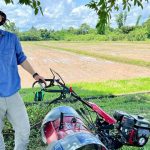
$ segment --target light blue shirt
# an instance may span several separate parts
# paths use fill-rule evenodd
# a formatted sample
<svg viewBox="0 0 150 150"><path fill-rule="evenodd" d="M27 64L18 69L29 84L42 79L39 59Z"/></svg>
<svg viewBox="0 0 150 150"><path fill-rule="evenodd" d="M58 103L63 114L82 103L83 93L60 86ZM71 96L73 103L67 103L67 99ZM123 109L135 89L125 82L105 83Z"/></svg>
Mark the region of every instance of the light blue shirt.
<svg viewBox="0 0 150 150"><path fill-rule="evenodd" d="M21 87L20 81L20 77L18 73L18 65L22 63L26 60L26 57L23 52L22 49L21 45L16 35L12 33L6 31L0 30L0 97L7 97L12 95L18 91Z"/></svg>

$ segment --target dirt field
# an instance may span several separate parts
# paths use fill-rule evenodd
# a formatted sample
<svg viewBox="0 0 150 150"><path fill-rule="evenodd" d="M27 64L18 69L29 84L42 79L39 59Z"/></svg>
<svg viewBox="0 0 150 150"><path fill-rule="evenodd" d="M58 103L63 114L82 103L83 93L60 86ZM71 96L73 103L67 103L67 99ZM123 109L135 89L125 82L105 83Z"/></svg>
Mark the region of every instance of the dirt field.
<svg viewBox="0 0 150 150"><path fill-rule="evenodd" d="M60 73L66 82L94 82L106 80L113 80L133 78L150 76L150 68L141 67L108 61L85 56L83 56L71 53L48 48L42 48L38 46L34 46L27 43L23 43L23 47L25 52L28 57L28 59L31 63L37 72L46 78L52 77L49 69L50 68L54 69L56 72ZM57 46L74 48L75 49L79 49L97 51L101 51L106 54L115 54L120 56L122 55L128 57L132 57L149 61L150 59L150 44L138 44L138 46L130 44L115 44L109 45L105 43L104 44L74 43L70 43L54 42L50 43L44 42L44 44L49 44ZM22 87L31 87L34 80L32 78L29 74L19 67L20 74L22 79Z"/></svg>
<svg viewBox="0 0 150 150"><path fill-rule="evenodd" d="M58 46L58 47L74 49L88 51L104 54L108 54L108 55L124 57L133 59L137 59L146 61L150 61L150 45L149 43L139 42L140 43L134 42L136 43L128 42L124 43L118 42L108 42L90 43L78 43L72 42L68 43L56 42L58 43L52 42L40 42L41 44L53 46Z"/></svg>

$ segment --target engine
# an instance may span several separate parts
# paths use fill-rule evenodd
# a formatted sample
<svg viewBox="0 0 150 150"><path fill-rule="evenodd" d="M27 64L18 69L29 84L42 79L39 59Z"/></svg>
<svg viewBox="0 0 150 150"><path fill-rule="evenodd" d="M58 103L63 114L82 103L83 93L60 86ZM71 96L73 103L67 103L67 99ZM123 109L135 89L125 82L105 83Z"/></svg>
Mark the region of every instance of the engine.
<svg viewBox="0 0 150 150"><path fill-rule="evenodd" d="M121 136L121 138L122 142L126 145L132 146L143 147L148 141L150 134L150 123L144 117L136 115L130 115L124 112L121 111L117 111L114 113L114 117L117 121L117 128Z"/></svg>

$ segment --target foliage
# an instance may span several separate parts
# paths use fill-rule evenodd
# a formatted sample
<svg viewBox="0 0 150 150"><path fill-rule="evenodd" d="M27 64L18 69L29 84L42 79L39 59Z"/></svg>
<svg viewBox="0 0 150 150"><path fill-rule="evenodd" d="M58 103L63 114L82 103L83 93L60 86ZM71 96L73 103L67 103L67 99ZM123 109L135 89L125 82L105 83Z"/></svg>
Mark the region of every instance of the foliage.
<svg viewBox="0 0 150 150"><path fill-rule="evenodd" d="M29 32L25 32L19 33L19 36L20 40L25 41L38 41L42 39L40 36L40 33L38 32L32 31L34 32L31 31L27 31Z"/></svg>
<svg viewBox="0 0 150 150"><path fill-rule="evenodd" d="M148 35L146 28L142 27L138 28L128 34L127 39L130 41L145 41L147 39Z"/></svg>
<svg viewBox="0 0 150 150"><path fill-rule="evenodd" d="M135 26L138 26L141 18L142 16L143 15L139 15L137 18Z"/></svg>
<svg viewBox="0 0 150 150"><path fill-rule="evenodd" d="M85 23L81 24L81 25L77 31L77 34L88 34L90 29L90 26L88 24Z"/></svg>
<svg viewBox="0 0 150 150"><path fill-rule="evenodd" d="M118 1L116 0L107 0L109 1L103 0L91 0L86 6L92 9L97 12L98 18L98 22L96 27L98 28L99 33L105 34L105 26L108 24L111 17L111 13L113 9L117 11L120 9L119 6ZM19 4L24 5L22 4L28 5L34 9L35 16L39 11L43 14L41 6L41 4L40 0L18 0L19 2ZM129 0L121 0L123 9L124 10L125 10L127 9L129 12L132 6L132 2L133 3L135 7L136 6L143 8L142 2L144 1L148 2L150 0L133 0L135 1ZM6 4L12 3L13 5L14 1L15 0L4 0Z"/></svg>
<svg viewBox="0 0 150 150"><path fill-rule="evenodd" d="M84 35L68 35L63 38L67 41L107 41L108 39L106 35L99 35L91 34L88 34Z"/></svg>
<svg viewBox="0 0 150 150"><path fill-rule="evenodd" d="M116 0L107 0L109 1L104 0L100 0L96 1L97 0L93 0L89 2L90 3L85 6L87 6L95 11L96 11L96 12L98 16L98 20L97 27L99 28L99 32L102 33L104 33L105 29L105 27L108 23L111 17L111 13L113 9L117 11L120 9L119 6L118 1ZM142 1L142 0L134 0L135 1L129 0L121 0L122 4L123 10L128 10L129 12L132 6L133 6L132 4L133 2L134 6L137 6L143 8ZM143 0L144 1L148 2L148 0Z"/></svg>
<svg viewBox="0 0 150 150"><path fill-rule="evenodd" d="M150 18L142 25L145 27L147 31L148 38L150 38Z"/></svg>
<svg viewBox="0 0 150 150"><path fill-rule="evenodd" d="M117 15L116 16L116 22L118 26L118 28L120 28L124 26L125 26L126 21L127 17L127 12L122 13L124 12L122 12Z"/></svg>
<svg viewBox="0 0 150 150"><path fill-rule="evenodd" d="M116 110L120 110L125 111L129 113L136 114L140 114L149 119L150 121L150 104L149 106L150 97L147 95L133 95L129 96L124 96L112 99L105 98L103 99L94 99L91 101L95 103L107 112L112 115L115 109ZM40 123L44 117L47 113L49 111L53 108L58 106L61 105L68 105L76 109L77 108L82 105L78 102L74 103L64 103L52 105L49 106L45 104L39 103L38 105L28 106L27 109L31 125L32 126L36 124L38 124L31 129L30 141L29 145L28 150L34 150L32 149L39 150L46 149L46 145L42 142L40 129L41 123ZM9 121L5 121L4 136L6 143L6 149L8 150L12 150L12 148L14 145L13 138L14 140L14 138L11 125L7 122ZM129 150L127 149L134 150L138 150L138 148L126 147L126 146L121 149L123 150ZM150 146L150 143L146 143L148 144L144 147L147 148Z"/></svg>
<svg viewBox="0 0 150 150"><path fill-rule="evenodd" d="M129 34L129 32L133 31L135 28L135 26L122 26L121 28L121 32L124 34Z"/></svg>
<svg viewBox="0 0 150 150"><path fill-rule="evenodd" d="M108 36L108 40L111 41L121 41L125 39L125 35L117 32L115 33L111 33L106 36Z"/></svg>
<svg viewBox="0 0 150 150"><path fill-rule="evenodd" d="M36 15L37 15L39 11L43 14L40 0L18 0L19 2L19 4L23 5L27 5L34 9L35 16ZM12 3L13 5L14 3L14 1L16 0L4 0L6 4Z"/></svg>
<svg viewBox="0 0 150 150"><path fill-rule="evenodd" d="M17 28L14 22L6 22L4 25L5 30L9 31L10 32L14 32L12 33L18 34L19 32L19 28Z"/></svg>
<svg viewBox="0 0 150 150"><path fill-rule="evenodd" d="M39 32L40 32L40 36L43 40L47 40L50 39L51 32L46 29L40 29Z"/></svg>
<svg viewBox="0 0 150 150"><path fill-rule="evenodd" d="M105 34L101 35L98 33L97 32L98 29L92 28L87 24L85 23L81 24L79 28L76 28L70 27L67 29L62 29L58 31L53 30L49 29L38 29L34 27L33 27L27 31L20 32L19 29L20 28L17 28L14 22L9 22L4 26L5 30L12 32L18 35L21 41L33 41L50 40L54 40L58 41L62 40L69 41L120 41L124 40L135 41L142 41L147 39L150 38L150 19L148 19L145 23L140 26L134 25L136 26L126 26L124 25L126 20L126 15L125 13L121 13L123 14L119 28L114 28L110 27L110 25L105 26Z"/></svg>

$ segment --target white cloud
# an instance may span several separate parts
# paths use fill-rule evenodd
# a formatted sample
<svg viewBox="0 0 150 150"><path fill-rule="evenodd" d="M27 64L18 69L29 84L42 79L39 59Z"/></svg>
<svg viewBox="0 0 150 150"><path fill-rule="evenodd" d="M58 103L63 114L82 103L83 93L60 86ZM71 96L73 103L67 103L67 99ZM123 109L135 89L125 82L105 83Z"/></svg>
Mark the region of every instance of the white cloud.
<svg viewBox="0 0 150 150"><path fill-rule="evenodd" d="M59 16L63 15L64 11L64 8L63 1L55 5L52 6L54 7L49 7L47 6L44 11L44 15L49 17L50 18L56 18L54 19L61 17Z"/></svg>
<svg viewBox="0 0 150 150"><path fill-rule="evenodd" d="M81 17L81 16L90 12L89 8L85 7L87 6L82 5L81 6L74 8L71 13L72 17L74 15Z"/></svg>
<svg viewBox="0 0 150 150"><path fill-rule="evenodd" d="M22 30L26 30L34 26L38 28L46 28L50 29L51 28L56 29L67 28L71 26L74 27L78 27L83 23L87 23L91 26L93 27L96 25L97 21L97 17L96 13L84 5L88 3L88 0L83 1L77 0L47 0L41 1L42 9L43 7L44 16L40 15L39 13L36 17L34 14L33 10L28 6L22 6L18 4L17 4L17 0L16 1L16 2L13 6L12 4L7 5L2 1L0 1L0 9L2 9L7 15L9 20L15 22L17 27L18 27ZM145 21L149 16L150 14L150 5L148 5L145 1L144 4L144 8L143 10L139 8L135 7L134 6L128 14L127 21L127 25L134 25L138 16L138 15L142 14L141 22ZM113 12L112 15L111 23L114 28L116 26L115 19L115 15L119 13L120 12ZM121 0L119 0L118 2L120 6L121 4Z"/></svg>
<svg viewBox="0 0 150 150"><path fill-rule="evenodd" d="M85 23L86 23L92 26L93 27L96 25L97 21L98 18L96 13L94 12L90 12L88 16L87 14L87 17L84 18L82 22Z"/></svg>
<svg viewBox="0 0 150 150"><path fill-rule="evenodd" d="M73 0L67 0L67 4L68 2L69 4L73 2Z"/></svg>
<svg viewBox="0 0 150 150"><path fill-rule="evenodd" d="M95 12L84 5L80 5L82 6L74 7L76 8L72 9L70 16L71 17L78 21L78 26L82 24L82 23L86 23L93 27L95 27L95 26L97 22L97 16Z"/></svg>

